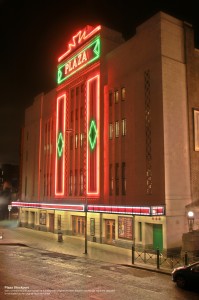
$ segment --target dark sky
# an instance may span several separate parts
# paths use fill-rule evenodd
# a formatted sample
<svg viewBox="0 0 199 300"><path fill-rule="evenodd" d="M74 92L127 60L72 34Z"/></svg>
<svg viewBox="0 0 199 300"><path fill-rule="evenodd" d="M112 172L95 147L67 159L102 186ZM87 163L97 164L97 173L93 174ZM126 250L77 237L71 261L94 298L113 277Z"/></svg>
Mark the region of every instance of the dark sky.
<svg viewBox="0 0 199 300"><path fill-rule="evenodd" d="M198 1L194 0L185 1L179 0L128 1L122 0L107 1L102 0L94 1L88 0L82 1L54 0L0 0L0 76L1 80L0 85L0 163L6 163L17 164L19 160L20 131L23 125L25 109L32 104L35 96L42 92L46 93L56 86L56 69L58 56L63 53L68 42L75 33L86 25L96 25L100 24L122 32L126 39L134 35L136 26L142 23L157 12L161 10L183 20L192 24L195 31L196 46L198 47L199 43L199 18L197 4Z"/></svg>

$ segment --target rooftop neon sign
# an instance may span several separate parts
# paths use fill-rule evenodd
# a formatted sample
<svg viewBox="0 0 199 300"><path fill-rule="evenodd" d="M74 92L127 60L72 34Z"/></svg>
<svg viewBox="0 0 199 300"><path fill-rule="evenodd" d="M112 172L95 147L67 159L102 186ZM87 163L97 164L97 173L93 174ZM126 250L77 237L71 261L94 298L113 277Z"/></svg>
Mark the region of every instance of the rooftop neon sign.
<svg viewBox="0 0 199 300"><path fill-rule="evenodd" d="M98 36L93 40L79 52L76 54L71 58L58 66L57 81L58 84L60 84L67 79L73 75L78 71L79 71L88 65L97 60L100 56L100 37Z"/></svg>
<svg viewBox="0 0 199 300"><path fill-rule="evenodd" d="M94 28L91 26L87 25L84 29L79 31L76 35L73 36L72 41L72 42L68 44L68 50L58 58L58 62L60 63L66 57L76 48L81 44L89 39L97 32L101 29L101 27L100 25Z"/></svg>

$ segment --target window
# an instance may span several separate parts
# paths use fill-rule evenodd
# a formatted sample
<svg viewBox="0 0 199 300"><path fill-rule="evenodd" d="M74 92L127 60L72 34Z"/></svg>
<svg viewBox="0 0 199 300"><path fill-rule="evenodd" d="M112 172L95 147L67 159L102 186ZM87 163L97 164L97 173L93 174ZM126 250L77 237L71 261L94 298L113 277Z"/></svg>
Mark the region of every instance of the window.
<svg viewBox="0 0 199 300"><path fill-rule="evenodd" d="M72 180L73 176L72 175L72 171L70 171L69 182L69 195L72 195Z"/></svg>
<svg viewBox="0 0 199 300"><path fill-rule="evenodd" d="M115 137L119 137L119 121L116 121L115 124Z"/></svg>
<svg viewBox="0 0 199 300"><path fill-rule="evenodd" d="M111 122L109 125L109 139L112 139L113 137L113 125Z"/></svg>
<svg viewBox="0 0 199 300"><path fill-rule="evenodd" d="M113 171L112 164L110 164L109 167L109 194L112 195L113 195Z"/></svg>
<svg viewBox="0 0 199 300"><path fill-rule="evenodd" d="M117 162L115 165L115 194L118 195L119 195L119 165Z"/></svg>
<svg viewBox="0 0 199 300"><path fill-rule="evenodd" d="M75 147L77 150L78 144L78 134L75 134Z"/></svg>
<svg viewBox="0 0 199 300"><path fill-rule="evenodd" d="M122 119L122 136L125 136L126 134L126 119Z"/></svg>
<svg viewBox="0 0 199 300"><path fill-rule="evenodd" d="M78 172L76 168L75 172L74 185L75 183L74 190L75 195L77 195L78 191Z"/></svg>
<svg viewBox="0 0 199 300"><path fill-rule="evenodd" d="M84 116L84 110L83 105L80 109L80 118L83 118Z"/></svg>
<svg viewBox="0 0 199 300"><path fill-rule="evenodd" d="M121 99L122 101L126 100L126 91L125 87L122 87L121 90Z"/></svg>
<svg viewBox="0 0 199 300"><path fill-rule="evenodd" d="M76 120L78 120L78 109L75 110L75 116L76 114L75 118L76 116Z"/></svg>
<svg viewBox="0 0 199 300"><path fill-rule="evenodd" d="M80 194L83 195L83 171L84 170L80 169Z"/></svg>
<svg viewBox="0 0 199 300"><path fill-rule="evenodd" d="M117 103L119 102L119 92L117 89L114 93L114 102Z"/></svg>
<svg viewBox="0 0 199 300"><path fill-rule="evenodd" d="M80 147L83 147L84 134L82 132L80 135Z"/></svg>
<svg viewBox="0 0 199 300"><path fill-rule="evenodd" d="M199 110L194 109L194 141L195 151L199 151Z"/></svg>
<svg viewBox="0 0 199 300"><path fill-rule="evenodd" d="M113 98L113 93L111 92L109 92L109 106L112 106Z"/></svg>
<svg viewBox="0 0 199 300"><path fill-rule="evenodd" d="M126 163L124 162L122 162L122 195L126 195Z"/></svg>
<svg viewBox="0 0 199 300"><path fill-rule="evenodd" d="M71 134L70 139L70 150L73 150L73 136Z"/></svg>

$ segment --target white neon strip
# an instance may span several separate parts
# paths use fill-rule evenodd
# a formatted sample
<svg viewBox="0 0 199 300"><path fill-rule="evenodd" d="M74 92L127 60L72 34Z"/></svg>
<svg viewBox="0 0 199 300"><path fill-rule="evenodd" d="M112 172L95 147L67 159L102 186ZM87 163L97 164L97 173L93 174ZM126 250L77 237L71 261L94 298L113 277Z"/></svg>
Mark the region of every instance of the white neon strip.
<svg viewBox="0 0 199 300"><path fill-rule="evenodd" d="M98 74L88 80L87 83L87 174L86 187L86 191L87 195L94 196L100 195L99 194L99 189L100 167L99 169L100 163L100 154L99 156L100 150L100 122L99 124L100 118L100 105L99 107L100 99L100 75ZM92 175L95 176L96 180L96 192L90 192L89 189L89 180L90 176L89 175L90 171L89 164L89 155L90 155L88 135L89 130L90 112L90 98L89 87L90 83L94 80L98 81L97 82L96 89L96 102L97 100L96 107L96 115L97 135L97 146L96 153L97 159L96 157L97 165L96 174Z"/></svg>
<svg viewBox="0 0 199 300"><path fill-rule="evenodd" d="M56 124L56 150L55 169L55 195L58 196L63 196L64 194L65 173L65 128L66 124L65 120L66 116L65 117L66 105L66 94L64 94L57 98ZM59 113L60 101L64 101L64 108L62 124L63 126L63 137L64 143L63 147L62 166L63 173L62 174L62 191L60 192L57 191L58 177L58 156L57 145L58 131L59 117Z"/></svg>
<svg viewBox="0 0 199 300"><path fill-rule="evenodd" d="M122 206L90 205L88 205L88 212L99 213L99 212L108 213L122 214L141 215L160 215L164 216L165 214L165 208L162 206L158 206L156 207L157 211L153 213L153 207L136 207L127 206L129 207ZM35 208L42 209L51 209L56 210L56 209L60 210L77 211L84 211L85 209L85 204L81 205L65 204L43 203L38 203L40 202L35 203L19 202L13 202L11 203L13 207Z"/></svg>

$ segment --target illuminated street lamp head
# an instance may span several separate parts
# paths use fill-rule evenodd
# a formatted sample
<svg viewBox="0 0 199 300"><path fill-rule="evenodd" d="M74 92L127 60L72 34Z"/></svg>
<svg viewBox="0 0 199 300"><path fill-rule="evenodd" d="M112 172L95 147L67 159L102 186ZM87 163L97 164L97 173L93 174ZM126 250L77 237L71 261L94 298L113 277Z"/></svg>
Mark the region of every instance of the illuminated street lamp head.
<svg viewBox="0 0 199 300"><path fill-rule="evenodd" d="M188 211L187 216L188 216L188 220L189 232L192 232L193 231L194 219L194 212L192 211Z"/></svg>
<svg viewBox="0 0 199 300"><path fill-rule="evenodd" d="M194 217L194 212L192 211L188 211L188 215L187 213L188 217L189 218L193 219Z"/></svg>

